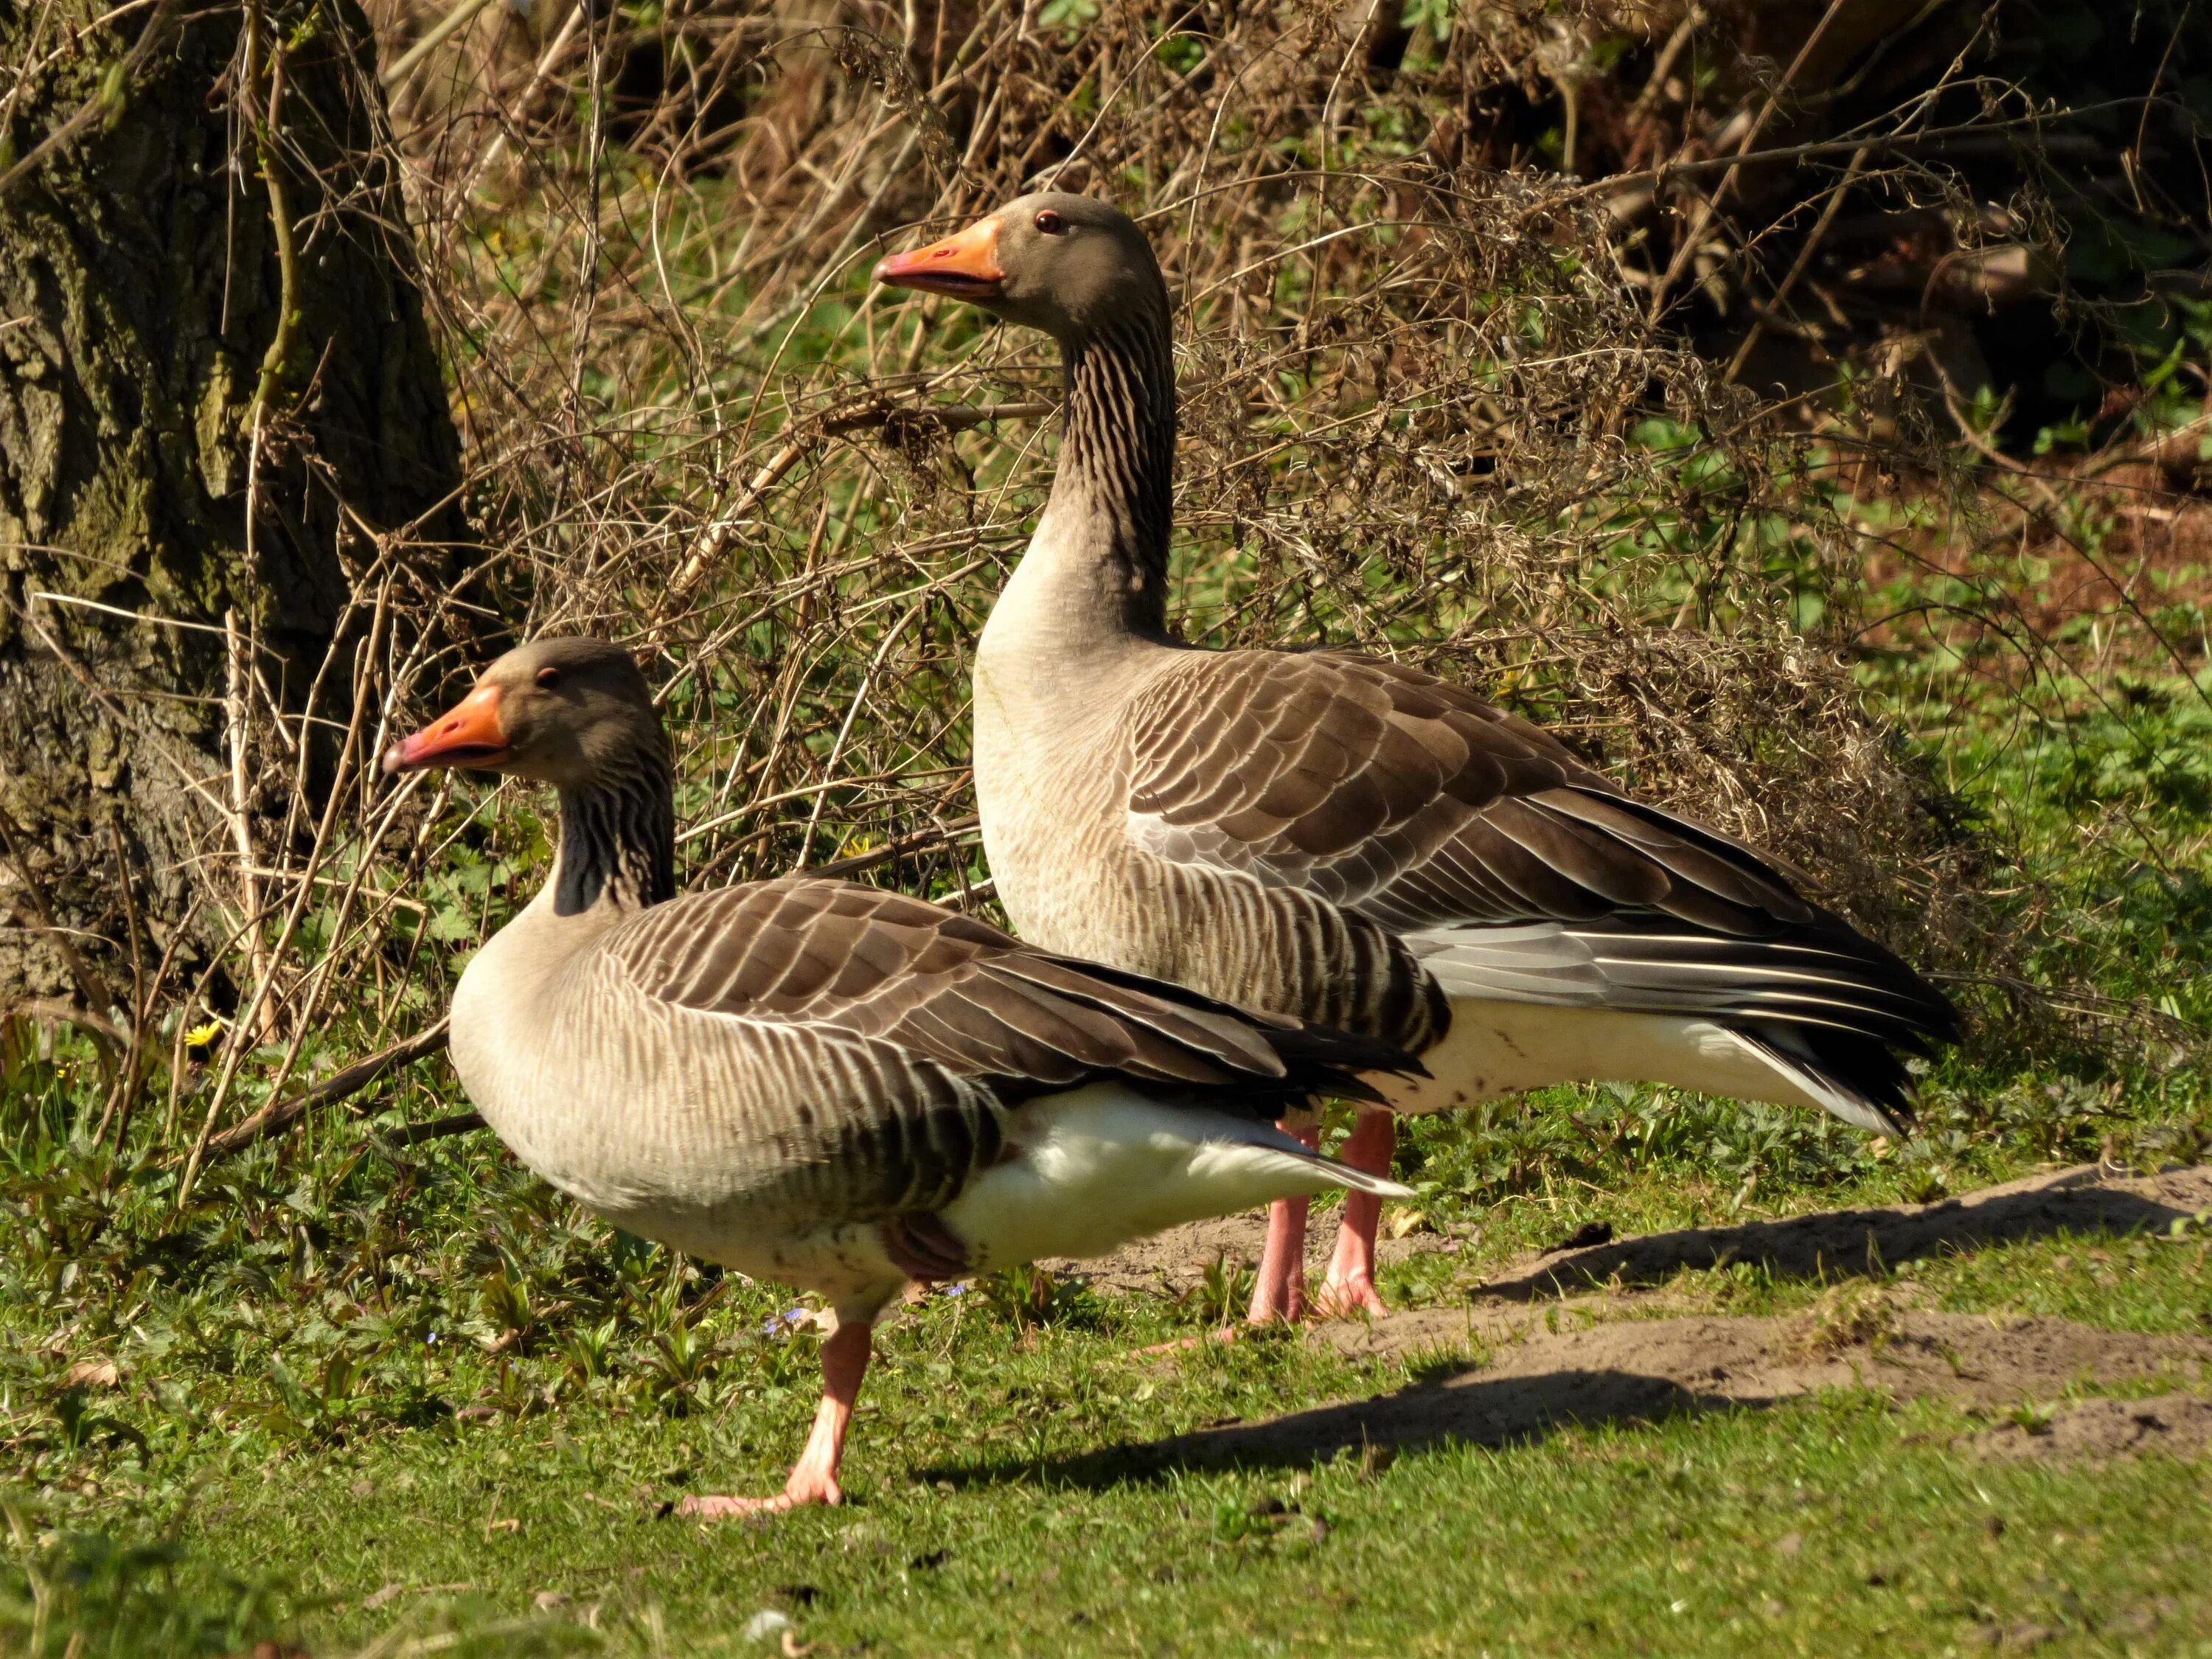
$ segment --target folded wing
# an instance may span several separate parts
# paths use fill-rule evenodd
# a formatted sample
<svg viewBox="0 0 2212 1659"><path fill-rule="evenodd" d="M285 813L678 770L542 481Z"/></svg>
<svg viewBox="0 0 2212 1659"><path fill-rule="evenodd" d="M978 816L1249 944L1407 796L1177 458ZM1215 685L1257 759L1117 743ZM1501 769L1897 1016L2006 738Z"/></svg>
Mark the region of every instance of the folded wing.
<svg viewBox="0 0 2212 1659"><path fill-rule="evenodd" d="M1449 996L1717 1018L1752 1038L1844 1075L1845 1087L1887 1106L1902 1103L1905 1074L1891 1050L1920 1051L1956 1032L1948 1002L1897 957L1804 898L1790 875L1747 847L1625 795L1539 728L1418 671L1348 654L1259 653L1190 653L1136 705L1128 732L1128 832L1135 845L1180 866L1216 869L1318 896L1401 937Z"/></svg>
<svg viewBox="0 0 2212 1659"><path fill-rule="evenodd" d="M685 1014L705 1097L721 1094L704 1073L773 1071L786 1082L772 1121L760 1124L762 1202L857 1220L944 1205L1000 1156L1024 1102L1110 1078L1161 1101L1198 1105L1264 1122L1314 1093L1364 1095L1359 1072L1419 1069L1409 1055L1385 1042L1246 1014L1183 989L1042 952L986 924L902 895L842 881L796 877L681 897L642 913L611 941L603 960L629 1000L657 1017Z"/></svg>

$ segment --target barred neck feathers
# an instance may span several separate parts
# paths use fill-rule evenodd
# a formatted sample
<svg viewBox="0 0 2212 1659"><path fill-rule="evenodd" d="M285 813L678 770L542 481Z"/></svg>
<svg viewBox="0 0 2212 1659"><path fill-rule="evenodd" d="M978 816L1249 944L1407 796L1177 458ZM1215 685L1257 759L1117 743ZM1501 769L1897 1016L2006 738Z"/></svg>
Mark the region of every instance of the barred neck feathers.
<svg viewBox="0 0 2212 1659"><path fill-rule="evenodd" d="M629 912L657 904L674 896L672 774L665 748L658 743L607 764L591 785L561 791L561 843L552 882L556 915L574 915L601 903Z"/></svg>
<svg viewBox="0 0 2212 1659"><path fill-rule="evenodd" d="M1067 392L1065 437L1053 495L1054 507L1071 509L1105 533L1101 556L1109 563L1110 586L1123 597L1123 620L1131 633L1164 635L1176 410L1170 325L1163 301L1065 342L1063 349Z"/></svg>

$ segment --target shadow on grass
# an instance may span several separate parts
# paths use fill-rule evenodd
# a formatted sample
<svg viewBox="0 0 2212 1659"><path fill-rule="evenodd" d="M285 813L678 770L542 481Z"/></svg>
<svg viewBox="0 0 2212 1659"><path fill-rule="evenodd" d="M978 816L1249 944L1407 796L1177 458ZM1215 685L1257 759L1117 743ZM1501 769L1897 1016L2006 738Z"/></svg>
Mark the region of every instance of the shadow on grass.
<svg viewBox="0 0 2212 1659"><path fill-rule="evenodd" d="M2106 1183L2094 1165L1929 1205L1840 1210L1726 1227L1689 1228L1639 1237L1560 1254L1520 1276L1477 1286L1474 1297L1530 1303L1611 1284L1628 1286L1662 1283L1683 1269L1705 1270L1741 1262L1758 1264L1779 1279L1826 1279L1881 1273L1905 1261L1976 1247L2067 1234L2161 1231L2212 1200L2212 1169L2178 1170L2151 1181L2160 1196Z"/></svg>
<svg viewBox="0 0 2212 1659"><path fill-rule="evenodd" d="M1474 1366L1462 1366L1379 1397L1323 1406L1259 1423L1230 1425L1039 1463L1012 1460L921 1472L927 1478L957 1485L991 1486L1028 1479L1091 1488L1106 1488L1176 1471L1306 1467L1346 1453L1364 1458L1455 1442L1498 1449L1534 1441L1561 1425L1638 1425L1720 1409L1761 1408L1774 1402L1703 1393L1663 1378L1613 1370L1569 1370L1480 1381L1467 1380Z"/></svg>
<svg viewBox="0 0 2212 1659"><path fill-rule="evenodd" d="M1011 1460L921 1470L923 1477L968 1486L1033 1480L1097 1488L1150 1479L1173 1470L1309 1466L1347 1453L1363 1456L1455 1442L1495 1449L1530 1442L1562 1425L1633 1425L1719 1410L1761 1410L1820 1387L1869 1387L1877 1362L1885 1392L2000 1398L2056 1391L2068 1378L2133 1375L2194 1357L2212 1366L2203 1338L2106 1332L2057 1319L2027 1320L1999 1331L1984 1316L1907 1313L1876 1329L1820 1339L1816 1353L1786 1353L1785 1320L1744 1317L1605 1322L1517 1350L1517 1364L1539 1367L1486 1376L1475 1364L1440 1358L1391 1394L1042 1462ZM2212 1169L2181 1170L2118 1186L2092 1168L2061 1172L1939 1204L1839 1211L1725 1228L1690 1228L1565 1252L1518 1277L1477 1287L1474 1298L1530 1303L1598 1285L1660 1283L1680 1271L1751 1261L1779 1277L1834 1279L1870 1273L1917 1257L2043 1237L2158 1231L2212 1204ZM1402 1316L1422 1326L1423 1345L1450 1340L1429 1312ZM1379 1337L1393 1326L1387 1319L1368 1328Z"/></svg>

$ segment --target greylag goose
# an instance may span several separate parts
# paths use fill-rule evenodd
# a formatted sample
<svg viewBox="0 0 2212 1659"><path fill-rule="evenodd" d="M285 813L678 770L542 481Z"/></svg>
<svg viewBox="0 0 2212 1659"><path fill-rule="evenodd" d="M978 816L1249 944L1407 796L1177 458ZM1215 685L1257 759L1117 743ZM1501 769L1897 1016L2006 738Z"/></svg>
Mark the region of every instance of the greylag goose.
<svg viewBox="0 0 2212 1659"><path fill-rule="evenodd" d="M1419 1066L1389 1042L1245 1014L1187 990L1056 956L934 904L844 881L799 876L676 896L670 753L642 676L628 653L602 641L563 638L526 645L499 659L453 709L385 755L387 773L443 765L502 772L558 789L561 831L553 871L535 898L471 959L453 998L450 1054L471 1101L523 1164L588 1208L628 1230L734 1268L819 1292L836 1317L821 1351L825 1392L812 1432L781 1493L768 1498L693 1497L685 1510L707 1517L841 1499L837 1468L878 1311L908 1279L941 1279L1053 1255L1087 1256L1187 1220L1346 1186L1382 1195L1405 1189L1322 1158L1273 1125L1287 1104L1317 1091L1361 1090L1356 1074Z"/></svg>
<svg viewBox="0 0 2212 1659"><path fill-rule="evenodd" d="M1065 433L1050 499L979 641L973 683L975 781L988 864L1014 928L1030 940L1263 1010L1383 1036L1422 1055L1429 1077L1381 1083L1389 1109L1363 1115L1340 1156L1378 1174L1389 1169L1397 1114L1431 1111L1565 1081L1640 1080L1822 1109L1864 1129L1895 1135L1910 1121L1907 1056L1955 1036L1946 999L1894 955L1807 899L1790 876L1752 848L1626 794L1537 726L1409 666L1346 653L1193 649L1170 636L1165 609L1176 410L1167 291L1147 240L1121 212L1088 197L1050 192L1024 197L955 235L877 264L878 282L956 296L1054 337L1064 359ZM1292 1198L1273 1214L1252 1317L1294 1316L1304 1310L1304 1201ZM1382 1309L1372 1280L1376 1200L1352 1194L1324 1288L1324 1307Z"/></svg>

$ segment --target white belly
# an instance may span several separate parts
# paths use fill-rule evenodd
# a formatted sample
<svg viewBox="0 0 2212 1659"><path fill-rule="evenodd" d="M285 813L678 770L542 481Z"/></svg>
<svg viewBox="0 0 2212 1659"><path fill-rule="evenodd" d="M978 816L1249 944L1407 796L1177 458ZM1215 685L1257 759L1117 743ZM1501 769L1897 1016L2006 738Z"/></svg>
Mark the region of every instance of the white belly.
<svg viewBox="0 0 2212 1659"><path fill-rule="evenodd" d="M1016 1131L1022 1154L980 1175L943 1213L948 1226L968 1245L975 1267L1000 1269L1044 1256L1089 1257L1108 1254L1129 1241L1188 1222L1252 1208L1279 1198L1316 1194L1352 1183L1389 1195L1405 1196L1407 1190L1317 1158L1275 1128L1212 1112L1158 1104L1114 1084L1102 1082L1024 1107Z"/></svg>
<svg viewBox="0 0 2212 1659"><path fill-rule="evenodd" d="M1826 1105L1761 1051L1711 1019L1577 1006L1454 998L1452 1025L1444 1040L1420 1055L1431 1074L1428 1079L1372 1078L1394 1111L1411 1115L1445 1110L1565 1082L1656 1082L1725 1097L1820 1108Z"/></svg>

